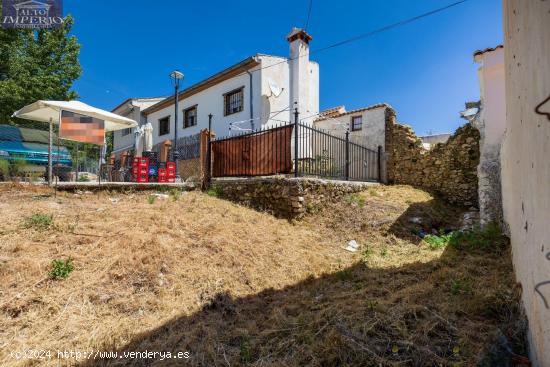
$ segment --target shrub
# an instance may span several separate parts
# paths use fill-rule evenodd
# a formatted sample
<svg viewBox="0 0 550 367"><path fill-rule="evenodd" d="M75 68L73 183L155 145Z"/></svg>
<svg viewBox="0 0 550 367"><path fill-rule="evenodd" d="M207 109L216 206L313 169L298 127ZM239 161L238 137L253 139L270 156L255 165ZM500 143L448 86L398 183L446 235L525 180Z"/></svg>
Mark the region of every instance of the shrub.
<svg viewBox="0 0 550 367"><path fill-rule="evenodd" d="M435 250L443 248L447 246L451 239L455 234L455 232L452 232L448 234L436 235L426 235L423 240L426 242L431 250Z"/></svg>
<svg viewBox="0 0 550 367"><path fill-rule="evenodd" d="M356 205L361 208L363 208L365 204L365 198L358 194L351 194L345 197L346 204L347 203L351 205Z"/></svg>
<svg viewBox="0 0 550 367"><path fill-rule="evenodd" d="M177 189L171 189L169 193L169 194L173 201L178 201L181 196L181 191Z"/></svg>
<svg viewBox="0 0 550 367"><path fill-rule="evenodd" d="M483 229L476 229L472 231L463 231L453 232L453 236L449 240L450 245L458 249L465 249L474 250L478 249L483 250L498 250L502 247L503 239L500 227L496 224L489 224Z"/></svg>
<svg viewBox="0 0 550 367"><path fill-rule="evenodd" d="M1 181L5 181L9 179L10 175L10 165L8 161L3 159L1 159L0 162L0 179Z"/></svg>
<svg viewBox="0 0 550 367"><path fill-rule="evenodd" d="M71 257L66 260L53 260L51 265L51 269L48 274L50 279L66 279L69 275L74 269Z"/></svg>
<svg viewBox="0 0 550 367"><path fill-rule="evenodd" d="M23 223L25 228L33 228L39 230L45 230L51 227L53 223L53 216L51 215L37 213L30 216L24 219L24 223Z"/></svg>
<svg viewBox="0 0 550 367"><path fill-rule="evenodd" d="M89 175L79 175L78 180L78 182L90 182L90 180L88 176Z"/></svg>
<svg viewBox="0 0 550 367"><path fill-rule="evenodd" d="M223 187L219 185L214 185L211 185L209 189L207 190L207 194L210 196L217 197L221 196L223 193Z"/></svg>

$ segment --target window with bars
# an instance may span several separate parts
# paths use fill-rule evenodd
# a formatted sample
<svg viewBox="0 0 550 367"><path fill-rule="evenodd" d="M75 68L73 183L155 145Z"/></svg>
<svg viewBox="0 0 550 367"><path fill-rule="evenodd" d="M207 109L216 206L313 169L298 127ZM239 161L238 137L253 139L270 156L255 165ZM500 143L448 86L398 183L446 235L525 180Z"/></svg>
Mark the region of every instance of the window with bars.
<svg viewBox="0 0 550 367"><path fill-rule="evenodd" d="M225 94L224 95L224 115L229 115L243 111L244 101L244 96L243 91L244 87L236 89Z"/></svg>
<svg viewBox="0 0 550 367"><path fill-rule="evenodd" d="M197 125L197 107L196 105L194 106L184 110L184 128L186 128Z"/></svg>
<svg viewBox="0 0 550 367"><path fill-rule="evenodd" d="M353 116L351 119L351 130L353 131L357 131L362 130L362 116Z"/></svg>
<svg viewBox="0 0 550 367"><path fill-rule="evenodd" d="M170 133L170 117L164 117L166 118L159 119L159 136L165 135Z"/></svg>

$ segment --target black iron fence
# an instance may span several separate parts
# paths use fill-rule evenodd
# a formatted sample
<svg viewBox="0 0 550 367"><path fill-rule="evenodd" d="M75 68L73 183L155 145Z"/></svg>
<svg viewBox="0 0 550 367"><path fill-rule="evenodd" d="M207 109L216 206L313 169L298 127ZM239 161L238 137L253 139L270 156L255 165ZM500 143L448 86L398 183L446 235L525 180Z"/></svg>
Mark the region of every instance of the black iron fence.
<svg viewBox="0 0 550 367"><path fill-rule="evenodd" d="M382 168L382 149L374 150L351 140L349 131L340 136L301 122L277 124L271 127L227 137L220 137L210 142L210 164L212 177L251 176L282 174L292 174L296 177L315 177L342 180L365 181L380 181Z"/></svg>

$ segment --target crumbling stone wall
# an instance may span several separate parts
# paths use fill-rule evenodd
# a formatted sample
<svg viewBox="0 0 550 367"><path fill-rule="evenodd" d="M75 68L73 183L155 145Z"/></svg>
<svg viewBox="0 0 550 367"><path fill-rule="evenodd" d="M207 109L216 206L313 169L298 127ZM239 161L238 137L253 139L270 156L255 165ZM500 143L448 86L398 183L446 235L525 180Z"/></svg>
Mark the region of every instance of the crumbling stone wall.
<svg viewBox="0 0 550 367"><path fill-rule="evenodd" d="M408 184L426 189L439 195L450 203L467 206L478 206L478 187L477 166L479 162L479 131L468 123L456 130L446 143L436 145L429 151L423 148L420 140L415 134L411 127L395 123L395 116L388 115L387 120L387 145L389 154L388 159L388 179L389 183Z"/></svg>
<svg viewBox="0 0 550 367"><path fill-rule="evenodd" d="M266 210L281 218L298 219L309 213L317 211L323 207L351 193L362 191L368 186L373 184L353 182L330 181L311 178L299 178L272 177L268 178L230 179L221 179L212 181L213 189L220 197L244 204L260 210Z"/></svg>

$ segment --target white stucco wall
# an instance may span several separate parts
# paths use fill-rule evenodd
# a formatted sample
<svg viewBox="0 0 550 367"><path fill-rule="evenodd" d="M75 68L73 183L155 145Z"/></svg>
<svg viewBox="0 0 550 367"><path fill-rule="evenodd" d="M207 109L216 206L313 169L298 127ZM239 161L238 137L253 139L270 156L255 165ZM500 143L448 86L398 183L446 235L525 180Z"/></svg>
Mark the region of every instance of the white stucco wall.
<svg viewBox="0 0 550 367"><path fill-rule="evenodd" d="M350 140L377 152L378 146L382 146L383 151L385 151L385 117L386 107L382 106L380 107L333 118L327 120L315 121L313 125L320 128L342 137L348 127L350 131ZM362 129L357 131L352 131L351 126L352 117L362 115Z"/></svg>
<svg viewBox="0 0 550 367"><path fill-rule="evenodd" d="M141 113L141 111L163 100L163 98L148 98L144 99L132 99L112 112L134 120L141 125L145 123L145 118ZM113 131L113 151L116 152L129 147L133 147L135 142L134 129L131 129L130 133L126 135L123 135L123 130ZM130 102L135 107L130 110Z"/></svg>
<svg viewBox="0 0 550 367"><path fill-rule="evenodd" d="M199 133L201 129L208 128L208 116L211 112L213 116L212 123L212 128L217 136L225 136L229 135L229 124L233 122L245 121L245 122L238 125L243 128L250 128L250 122L245 120L250 120L250 78L248 74L244 73L215 85L205 90L179 101L178 112L178 138ZM147 121L153 125L153 145L169 139L174 139L174 104L147 115ZM224 117L224 94L240 87L244 87L243 92L243 110L239 112ZM260 72L252 72L253 88L253 104L254 118L259 117L261 109L260 84ZM183 111L188 108L197 105L197 125L186 128L183 127ZM170 133L165 135L159 136L159 119L170 116Z"/></svg>
<svg viewBox="0 0 550 367"><path fill-rule="evenodd" d="M481 108L479 115L473 121L474 126L480 131L480 161L477 169L478 177L478 191L480 211L480 223L483 227L493 222L500 223L502 219L502 211L500 167L500 153L502 141L504 135L506 118L505 94L504 50L501 46L493 50L486 51L481 54L477 54L474 58L479 65L478 76L480 88Z"/></svg>
<svg viewBox="0 0 550 367"><path fill-rule="evenodd" d="M506 132L501 153L504 218L509 228L512 246L513 261L517 279L522 284L522 297L529 322L529 333L531 349L531 359L534 366L550 366L550 310L543 300L550 304L550 284L543 283L550 281L550 122L547 117L535 113L535 108L550 95L550 1L536 0L503 0L505 42L506 100ZM541 108L550 113L550 102Z"/></svg>

